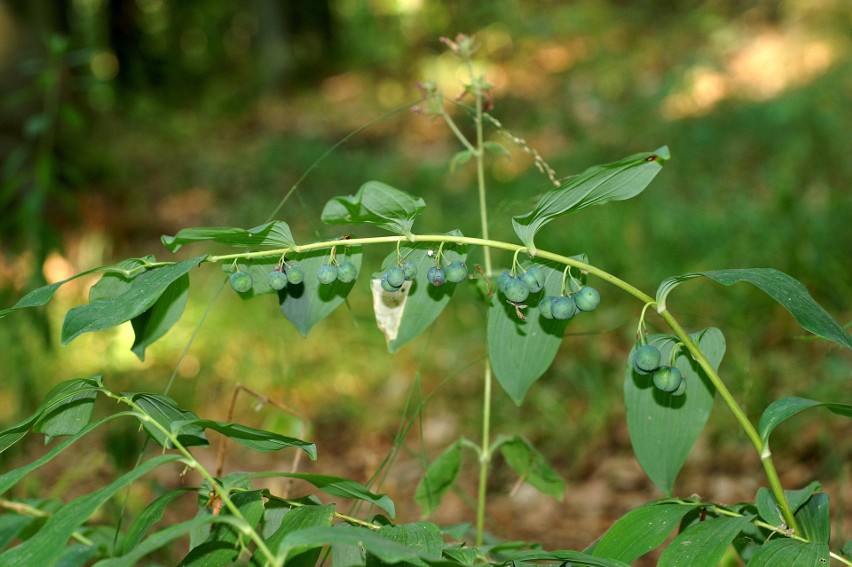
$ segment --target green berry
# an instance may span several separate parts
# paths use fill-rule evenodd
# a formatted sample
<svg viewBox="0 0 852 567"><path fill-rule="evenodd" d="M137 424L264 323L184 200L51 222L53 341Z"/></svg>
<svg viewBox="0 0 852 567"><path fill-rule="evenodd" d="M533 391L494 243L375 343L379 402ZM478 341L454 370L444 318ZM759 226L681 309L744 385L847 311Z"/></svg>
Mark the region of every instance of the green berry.
<svg viewBox="0 0 852 567"><path fill-rule="evenodd" d="M410 281L414 279L417 273L417 266L415 262L411 260L407 260L402 266L403 271L405 280Z"/></svg>
<svg viewBox="0 0 852 567"><path fill-rule="evenodd" d="M288 282L286 274L277 269L268 274L268 278L267 279L269 287L275 290L281 290L285 288Z"/></svg>
<svg viewBox="0 0 852 567"><path fill-rule="evenodd" d="M399 289L405 281L404 269L397 267L391 267L385 273L384 277L393 288Z"/></svg>
<svg viewBox="0 0 852 567"><path fill-rule="evenodd" d="M669 366L662 366L655 371L652 378L655 387L664 392L674 392L678 390L683 379L681 372L677 368Z"/></svg>
<svg viewBox="0 0 852 567"><path fill-rule="evenodd" d="M512 278L510 277L505 284L503 292L506 298L511 302L519 304L526 300L529 295L529 290L522 280L519 278Z"/></svg>
<svg viewBox="0 0 852 567"><path fill-rule="evenodd" d="M544 318L550 320L554 319L552 311L552 302L555 297L549 296L544 296L540 301L538 307L541 314Z"/></svg>
<svg viewBox="0 0 852 567"><path fill-rule="evenodd" d="M508 280L512 278L510 271L506 270L500 274L497 280L497 287L499 291L505 293L505 287Z"/></svg>
<svg viewBox="0 0 852 567"><path fill-rule="evenodd" d="M448 265L444 269L447 281L454 283L458 283L465 280L468 274L468 269L465 263L458 260L455 260Z"/></svg>
<svg viewBox="0 0 852 567"><path fill-rule="evenodd" d="M551 299L551 311L554 319L561 320L567 320L572 318L577 313L577 309L575 304L573 298L565 296L558 296Z"/></svg>
<svg viewBox="0 0 852 567"><path fill-rule="evenodd" d="M240 293L248 292L252 287L252 278L250 274L246 272L239 271L232 274L229 279L231 287L236 291Z"/></svg>
<svg viewBox="0 0 852 567"><path fill-rule="evenodd" d="M302 283L304 279L304 269L298 264L295 263L285 268L285 272L289 284L297 285Z"/></svg>
<svg viewBox="0 0 852 567"><path fill-rule="evenodd" d="M589 286L585 286L573 294L573 295L577 308L582 311L594 311L600 303L600 294L596 289Z"/></svg>
<svg viewBox="0 0 852 567"><path fill-rule="evenodd" d="M432 266L427 272L427 280L434 286L438 287L444 284L446 280L446 276L445 271L441 268L436 266Z"/></svg>
<svg viewBox="0 0 852 567"><path fill-rule="evenodd" d="M634 352L633 359L633 365L635 370L640 374L648 374L653 372L659 368L661 363L661 353L657 347L652 345L642 345Z"/></svg>
<svg viewBox="0 0 852 567"><path fill-rule="evenodd" d="M527 287L530 293L538 293L544 286L545 280L545 276L541 269L535 266L528 269L521 277L522 280Z"/></svg>
<svg viewBox="0 0 852 567"><path fill-rule="evenodd" d="M672 393L673 396L680 396L684 394L685 394L687 386L687 382L685 378L682 378L680 383L677 389L673 392Z"/></svg>
<svg viewBox="0 0 852 567"><path fill-rule="evenodd" d="M401 286L393 286L388 280L386 275L382 276L381 285L384 290L388 292L398 292Z"/></svg>
<svg viewBox="0 0 852 567"><path fill-rule="evenodd" d="M318 280L323 284L330 284L337 280L338 274L337 266L330 264L325 264L320 267L317 274Z"/></svg>
<svg viewBox="0 0 852 567"><path fill-rule="evenodd" d="M344 284L352 282L356 278L357 274L357 269L352 262L347 260L339 264L337 268L337 279Z"/></svg>

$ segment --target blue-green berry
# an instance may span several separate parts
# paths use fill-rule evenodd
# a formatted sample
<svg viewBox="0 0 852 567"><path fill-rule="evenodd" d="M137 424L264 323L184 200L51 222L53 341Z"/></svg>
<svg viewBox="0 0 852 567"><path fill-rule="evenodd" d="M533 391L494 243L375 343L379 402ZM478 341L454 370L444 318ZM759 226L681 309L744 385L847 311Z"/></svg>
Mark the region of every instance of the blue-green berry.
<svg viewBox="0 0 852 567"><path fill-rule="evenodd" d="M325 264L320 267L317 273L317 277L321 284L330 284L337 280L338 274L337 266L330 264Z"/></svg>
<svg viewBox="0 0 852 567"><path fill-rule="evenodd" d="M579 310L587 312L592 311L600 304L600 293L594 288L589 286L585 286L573 294L576 305Z"/></svg>
<svg viewBox="0 0 852 567"><path fill-rule="evenodd" d="M566 296L557 296L552 298L551 303L551 312L554 319L561 320L567 320L572 318L577 313L577 309L575 304L573 298Z"/></svg>
<svg viewBox="0 0 852 567"><path fill-rule="evenodd" d="M519 278L512 278L510 277L505 284L503 292L506 298L513 303L519 304L525 301L529 295L529 290L522 280Z"/></svg>
<svg viewBox="0 0 852 567"><path fill-rule="evenodd" d="M652 379L655 387L662 391L671 393L677 391L683 379L681 372L677 368L669 366L662 366L653 373Z"/></svg>
<svg viewBox="0 0 852 567"><path fill-rule="evenodd" d="M298 264L295 263L285 267L285 273L287 277L288 283L294 285L301 284L304 280L304 269Z"/></svg>
<svg viewBox="0 0 852 567"><path fill-rule="evenodd" d="M540 301L538 307L541 314L544 318L550 320L554 319L552 311L552 304L554 297L550 296L544 296Z"/></svg>
<svg viewBox="0 0 852 567"><path fill-rule="evenodd" d="M633 359L633 365L638 374L648 374L653 372L660 367L661 361L661 352L656 346L650 345L642 345L634 352Z"/></svg>
<svg viewBox="0 0 852 567"><path fill-rule="evenodd" d="M269 273L267 279L269 287L276 291L284 289L287 285L288 281L286 274L280 270L276 269Z"/></svg>
<svg viewBox="0 0 852 567"><path fill-rule="evenodd" d="M232 274L229 279L231 287L236 291L240 293L248 292L252 287L253 282L250 273L239 271Z"/></svg>
<svg viewBox="0 0 852 567"><path fill-rule="evenodd" d="M511 274L509 270L505 270L505 271L501 273L497 280L497 287L499 291L505 293L505 287L508 280L512 278Z"/></svg>
<svg viewBox="0 0 852 567"><path fill-rule="evenodd" d="M445 271L441 268L436 266L432 266L427 272L427 280L434 286L438 287L444 284L446 280L446 276Z"/></svg>
<svg viewBox="0 0 852 567"><path fill-rule="evenodd" d="M391 267L385 273L384 277L392 287L398 289L401 287L405 280L404 270L399 267Z"/></svg>
<svg viewBox="0 0 852 567"><path fill-rule="evenodd" d="M687 386L687 382L685 378L682 378L680 383L677 389L673 392L672 393L673 396L681 396L685 394Z"/></svg>
<svg viewBox="0 0 852 567"><path fill-rule="evenodd" d="M417 264L411 260L407 260L402 266L403 271L405 280L409 281L413 280L416 276L417 272Z"/></svg>
<svg viewBox="0 0 852 567"><path fill-rule="evenodd" d="M545 276L543 272L540 268L533 266L528 269L521 277L522 280L527 287L530 293L537 293L544 287L545 281Z"/></svg>
<svg viewBox="0 0 852 567"><path fill-rule="evenodd" d="M401 286L393 286L388 280L386 275L384 275L381 280L381 285L382 289L388 292L398 292Z"/></svg>
<svg viewBox="0 0 852 567"><path fill-rule="evenodd" d="M339 264L337 268L337 280L345 284L353 282L357 275L357 268L352 262L347 260Z"/></svg>
<svg viewBox="0 0 852 567"><path fill-rule="evenodd" d="M455 260L448 265L444 269L447 281L454 283L458 283L465 280L468 274L468 269L465 263L458 260Z"/></svg>

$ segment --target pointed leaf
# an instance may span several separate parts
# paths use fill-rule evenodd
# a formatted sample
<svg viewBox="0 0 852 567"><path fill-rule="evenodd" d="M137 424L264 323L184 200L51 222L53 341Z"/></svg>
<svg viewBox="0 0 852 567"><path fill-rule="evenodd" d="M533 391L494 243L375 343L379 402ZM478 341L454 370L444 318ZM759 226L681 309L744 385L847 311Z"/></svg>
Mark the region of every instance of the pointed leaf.
<svg viewBox="0 0 852 567"><path fill-rule="evenodd" d="M316 250L302 254L288 255L288 262L297 261L305 271L304 283L296 285L289 284L278 293L280 308L286 318L295 325L300 334L306 336L314 325L328 316L344 301L356 283L357 279L347 284L337 281L327 285L321 284L316 277L320 266L328 263L329 252L325 250ZM356 269L360 272L362 255L360 246L341 246L337 253L338 259L342 259L345 251L345 257L355 265Z"/></svg>
<svg viewBox="0 0 852 567"><path fill-rule="evenodd" d="M499 447L508 465L517 472L520 478L543 493L561 500L564 495L565 481L549 464L541 453L524 439L518 436L514 436L500 442Z"/></svg>
<svg viewBox="0 0 852 567"><path fill-rule="evenodd" d="M155 524L161 520L166 508L170 504L178 497L188 492L195 492L196 489L189 487L182 487L161 495L148 505L137 517L125 536L124 541L122 555L126 555L138 545L143 539L147 531Z"/></svg>
<svg viewBox="0 0 852 567"><path fill-rule="evenodd" d="M473 152L469 150L463 150L458 152L451 158L449 166L452 173L460 166L470 161L473 156Z"/></svg>
<svg viewBox="0 0 852 567"><path fill-rule="evenodd" d="M701 503L689 504L679 501L663 500L643 505L630 511L614 523L595 546L592 552L593 556L610 558L630 563L664 543L670 533L689 512L701 506Z"/></svg>
<svg viewBox="0 0 852 567"><path fill-rule="evenodd" d="M445 450L429 464L425 473L418 484L414 497L415 501L421 509L423 517L429 517L439 505L443 496L455 483L461 470L461 441L456 441Z"/></svg>
<svg viewBox="0 0 852 567"><path fill-rule="evenodd" d="M334 516L335 506L330 504L329 505L311 506L310 505L292 508L284 516L277 530L265 540L272 553L278 553L280 542L289 534L311 527L330 527ZM284 562L289 566L299 567L303 566L308 567L315 565L321 551L319 547L306 546L302 548L295 548L290 550ZM263 558L258 550L253 555L254 560L261 562Z"/></svg>
<svg viewBox="0 0 852 567"><path fill-rule="evenodd" d="M393 519L395 515L395 506L393 500L387 495L373 493L362 484L348 479L327 475L300 473L287 473L272 471L268 472L244 473L234 473L227 476L225 480L232 484L255 478L292 478L306 481L325 493L335 496L360 500L373 504L386 512Z"/></svg>
<svg viewBox="0 0 852 567"><path fill-rule="evenodd" d="M801 535L812 542L829 544L831 528L829 509L829 496L821 492L815 494L800 508L795 513L795 517L801 530Z"/></svg>
<svg viewBox="0 0 852 567"><path fill-rule="evenodd" d="M783 422L793 416L809 408L824 406L834 413L848 417L852 417L852 405L844 404L820 402L802 398L791 397L777 400L768 406L761 416L758 427L761 438L765 444L768 443L769 437L774 429Z"/></svg>
<svg viewBox="0 0 852 567"><path fill-rule="evenodd" d="M829 546L824 543L807 543L791 539L774 539L759 547L754 553L748 563L748 567L793 567L829 565L830 557Z"/></svg>
<svg viewBox="0 0 852 567"><path fill-rule="evenodd" d="M767 488L759 488L755 498L755 504L762 520L769 524L777 527L785 524L780 512L777 502L773 493ZM817 481L813 481L804 488L796 490L784 490L785 497L790 507L794 514L809 500L816 491L821 490L821 484Z"/></svg>
<svg viewBox="0 0 852 567"><path fill-rule="evenodd" d="M541 316L538 307L538 301L543 295L559 296L562 291L562 270L560 265L547 262L536 262L535 265L541 269L546 279L544 289L537 294L531 295L527 301L529 307L524 310L526 320L519 318L513 305L508 303L499 291L495 289L488 312L487 333L488 353L494 373L499 383L516 404L520 405L528 390L536 380L540 378L553 362L560 346L569 320L548 320ZM584 255L573 258L585 259ZM524 264L526 269L531 264Z"/></svg>
<svg viewBox="0 0 852 567"><path fill-rule="evenodd" d="M312 460L316 460L316 448L315 444L275 433L238 424L204 419L194 419L186 421L175 421L171 423L171 432L180 433L187 429L196 430L197 428L214 430L234 441L259 452L270 452L292 447L296 447L302 449L310 456Z"/></svg>
<svg viewBox="0 0 852 567"><path fill-rule="evenodd" d="M555 551L531 550L529 551L524 551L514 554L500 565L510 566L521 565L528 562L536 562L547 561L563 563L571 562L567 564L574 566L605 567L629 567L628 563L613 559L596 557L577 551L564 550Z"/></svg>
<svg viewBox="0 0 852 567"><path fill-rule="evenodd" d="M153 306L131 320L132 325L135 335L135 339L131 349L139 359L144 361L144 355L145 349L168 332L175 323L181 318L187 302L189 286L189 274L183 274L165 289L162 295L157 299Z"/></svg>
<svg viewBox="0 0 852 567"><path fill-rule="evenodd" d="M98 393L102 388L103 379L99 377L85 379L71 380L59 384L50 391L42 402L40 414L33 427L34 431L42 433L46 436L46 442L55 437L73 435L80 431L88 423L92 413L94 401Z"/></svg>
<svg viewBox="0 0 852 567"><path fill-rule="evenodd" d="M133 278L131 285L125 292L110 299L99 300L71 309L67 314L63 323L61 336L63 345L68 343L82 333L106 329L128 321L140 315L151 307L173 282L200 264L205 257L201 256L166 266L152 268Z"/></svg>
<svg viewBox="0 0 852 567"><path fill-rule="evenodd" d="M401 349L406 343L416 338L436 321L447 305L460 284L446 283L439 287L432 286L427 279L428 269L435 265L435 259L427 253L435 248L434 243L404 243L399 247L404 261L412 261L417 267L416 276L410 285L395 293L388 293L381 289L380 281L373 279L373 299L377 322L385 335L389 352L394 353ZM458 261L467 262L466 246L446 246L443 251L446 262ZM382 272L388 268L397 265L397 254L395 250L382 261ZM446 233L451 236L463 236L460 231L454 230Z"/></svg>
<svg viewBox="0 0 852 567"><path fill-rule="evenodd" d="M748 282L762 290L791 313L802 328L818 336L848 348L852 349L852 336L819 305L800 282L783 272L769 268L754 268L750 269L734 269L692 273L670 278L661 283L656 294L657 308L659 312L665 311L667 296L675 287L684 281L699 277L705 277L727 286L740 282Z"/></svg>
<svg viewBox="0 0 852 567"><path fill-rule="evenodd" d="M396 234L410 235L414 219L425 210L425 202L393 187L377 181L368 181L360 187L355 195L336 197L327 202L322 213L322 221L331 224L372 224Z"/></svg>
<svg viewBox="0 0 852 567"><path fill-rule="evenodd" d="M686 393L681 396L672 396L653 387L651 375L640 375L634 371L631 362L635 348L630 353L625 375L624 387L628 429L635 454L645 472L655 485L666 495L671 495L677 475L704 427L712 409L715 389L701 369L685 353L678 356L676 366L684 376L687 386ZM721 332L713 327L690 336L707 357L714 369L718 369L725 351L725 341ZM674 342L669 336L655 335L648 338L648 343L656 345L661 351L663 360L667 361Z"/></svg>
<svg viewBox="0 0 852 567"><path fill-rule="evenodd" d="M174 423L200 420L200 418L191 411L180 408L172 398L166 396L148 393L137 393L129 395L131 399L151 418L167 430L172 431ZM184 446L205 446L209 445L203 428L197 425L186 425L178 435L178 441ZM147 422L143 422L143 427L148 434L153 439L161 446L168 449L174 448L164 433L159 429Z"/></svg>
<svg viewBox="0 0 852 567"><path fill-rule="evenodd" d="M427 563L421 558L421 553L412 548L387 539L366 528L346 525L340 525L336 527L311 527L288 534L282 541L279 547L279 553L303 546L334 545L344 544L362 548L385 563L407 562L418 567L427 567Z"/></svg>
<svg viewBox="0 0 852 567"><path fill-rule="evenodd" d="M0 555L0 563L6 567L31 567L35 565L51 565L62 553L66 543L77 529L105 502L140 477L161 465L181 460L181 455L168 454L155 457L142 463L134 469L96 491L76 499L59 509L32 538Z"/></svg>
<svg viewBox="0 0 852 567"><path fill-rule="evenodd" d="M186 244L205 241L214 242L239 247L272 246L286 248L292 248L296 246L289 227L284 221L273 221L250 229L230 227L204 227L183 229L173 236L164 235L160 238L165 247L173 253Z"/></svg>
<svg viewBox="0 0 852 567"><path fill-rule="evenodd" d="M115 271L106 271L102 276L89 290L89 302L113 299L130 289L133 279L144 272L145 267L156 261L154 256L149 255L143 258L133 258L122 261L114 265Z"/></svg>
<svg viewBox="0 0 852 567"><path fill-rule="evenodd" d="M376 533L380 536L403 545L417 552L420 557L432 561L440 561L444 547L444 543L439 527L433 523L425 522L382 526ZM383 565L382 563L374 561L372 556L368 556L366 565Z"/></svg>
<svg viewBox="0 0 852 567"><path fill-rule="evenodd" d="M659 567L679 566L702 567L716 567L733 539L749 524L753 517L749 515L742 517L723 517L711 519L694 524L678 535L662 554L658 563Z"/></svg>
<svg viewBox="0 0 852 567"><path fill-rule="evenodd" d="M497 142L489 141L485 141L482 145L485 150L493 153L496 155L504 157L510 157L511 155L509 151L501 144Z"/></svg>
<svg viewBox="0 0 852 567"><path fill-rule="evenodd" d="M544 194L532 211L524 215L513 217L512 223L516 233L531 254L535 255L534 237L543 226L560 215L575 212L589 206L632 198L642 192L661 169L663 164L670 156L668 148L664 146L653 152L636 154L613 163L593 167L571 178L561 186Z"/></svg>

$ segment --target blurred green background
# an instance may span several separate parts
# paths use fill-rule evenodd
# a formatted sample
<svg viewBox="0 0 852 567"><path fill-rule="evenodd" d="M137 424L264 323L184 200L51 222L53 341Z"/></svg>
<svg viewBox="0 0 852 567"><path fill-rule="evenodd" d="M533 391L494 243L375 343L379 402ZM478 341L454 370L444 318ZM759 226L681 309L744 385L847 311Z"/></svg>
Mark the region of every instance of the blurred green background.
<svg viewBox="0 0 852 567"><path fill-rule="evenodd" d="M551 224L537 238L538 247L566 254L588 253L592 262L651 293L663 278L696 270L772 266L797 277L843 326L852 320L850 258L852 208L850 11L842 0L627 2L365 0L168 2L164 0L4 0L0 10L0 306L11 305L28 290L89 268L151 253L169 259L158 238L188 226L253 226L261 223L298 178L335 142L384 113L391 113L338 148L303 181L280 213L300 242L340 235L318 221L323 203L374 178L423 197L428 209L414 230L479 232L473 167L447 167L459 144L441 124L398 107L418 101L417 81L436 80L450 102L462 91L463 69L437 38L464 32L476 36L480 69L494 86L494 117L543 156L561 177L667 143L673 157L647 191L633 201L592 209ZM485 314L470 290L461 290L431 331L393 356L388 355L372 314L365 280L344 307L302 340L268 297L244 303L231 292L217 293L224 275L209 265L195 273L184 319L139 362L130 352L130 325L57 345L63 313L85 300L92 279L66 285L46 309L14 314L0 322L0 416L7 425L27 414L56 381L101 373L113 389L162 391L175 373L174 397L203 416L224 420L230 395L238 382L291 406L309 421L308 438L318 441L321 459L311 469L366 481L388 451L416 376L433 398L383 488L397 498L403 520L419 517L409 497L423 467L419 454L433 455L458 436L478 437ZM495 401L495 433L522 434L535 443L570 481L565 504L522 491L509 495L515 478L496 462L489 528L502 537L537 539L552 547L584 547L627 508L657 496L630 454L621 393L623 370L641 305L601 283L604 305L594 314L572 323L557 361L518 408L501 392ZM753 419L775 398L789 396L850 402L850 356L800 330L788 313L748 285L725 288L696 280L673 293L670 308L690 330L718 325L729 340L722 375ZM838 527L850 510L849 476L852 427L828 413L813 412L777 432L773 448L786 486L796 488L816 478L831 488ZM723 407L719 407L684 471L680 492L728 502L751 498L761 483L759 462ZM509 217L526 212L550 185L525 152L493 127L487 135L511 149L512 158L495 160L488 169L492 238L514 240ZM114 429L86 463L61 464L25 490L56 496L135 461L140 441L136 428ZM299 423L241 397L235 419L299 435ZM471 520L465 497L450 494L438 521ZM40 450L38 441L2 459L5 468ZM367 249L364 274L376 269L388 250ZM211 303L212 307L179 368L178 361ZM475 465L470 458L461 485L473 486ZM464 112L449 103L467 133L474 131ZM249 465L235 449L230 467ZM256 468L286 465L258 459Z"/></svg>

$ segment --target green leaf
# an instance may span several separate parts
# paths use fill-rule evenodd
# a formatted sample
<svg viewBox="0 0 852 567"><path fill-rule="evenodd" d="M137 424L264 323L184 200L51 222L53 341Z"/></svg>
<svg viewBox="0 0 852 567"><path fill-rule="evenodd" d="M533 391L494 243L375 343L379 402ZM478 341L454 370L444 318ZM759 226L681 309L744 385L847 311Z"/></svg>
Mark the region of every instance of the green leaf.
<svg viewBox="0 0 852 567"><path fill-rule="evenodd" d="M183 487L171 491L161 495L152 502L139 514L127 533L124 539L122 555L126 555L138 545L143 539L147 531L155 524L161 520L167 506L180 496L188 492L195 492L196 489L191 487Z"/></svg>
<svg viewBox="0 0 852 567"><path fill-rule="evenodd" d="M649 478L665 495L671 495L677 475L704 427L712 409L715 389L704 373L683 349L676 362L676 367L682 372L687 384L686 394L674 397L653 387L651 375L640 375L635 372L631 363L635 346L628 357L624 386L628 430L635 455ZM718 369L725 351L725 341L721 332L713 327L690 336L709 360L713 369ZM661 348L662 360L667 361L674 342L669 336L655 335L648 338L648 343Z"/></svg>
<svg viewBox="0 0 852 567"><path fill-rule="evenodd" d="M755 504L762 520L769 524L777 527L785 524L780 512L777 502L773 493L767 488L759 488L755 498ZM817 481L813 481L804 488L796 490L784 490L785 497L790 507L794 514L809 500L816 491L821 490L821 484Z"/></svg>
<svg viewBox="0 0 852 567"><path fill-rule="evenodd" d="M493 371L500 385L519 406L532 384L543 375L552 363L562 342L563 336L569 322L565 320L548 320L541 316L538 307L538 300L545 295L560 296L562 289L562 270L559 265L547 262L536 262L535 265L541 269L546 278L544 290L527 299L528 308L524 310L526 320L519 319L514 307L495 289L488 312L487 331L488 352ZM585 254L573 258L586 261ZM525 269L532 264L524 264Z"/></svg>
<svg viewBox="0 0 852 567"><path fill-rule="evenodd" d="M198 416L191 411L180 408L172 398L162 395L146 393L129 394L132 401L136 403L142 410L146 414L167 430L172 431L174 423L201 420ZM205 446L210 445L201 426L194 425L186 425L177 436L179 442L184 446ZM161 446L167 449L174 448L164 433L159 429L144 420L142 424L146 432Z"/></svg>
<svg viewBox="0 0 852 567"><path fill-rule="evenodd" d="M80 431L88 423L92 413L94 401L98 393L102 388L103 380L100 376L95 378L70 380L61 383L54 387L45 397L38 412L38 417L33 426L33 430L45 434L47 443L54 437L73 435Z"/></svg>
<svg viewBox="0 0 852 567"><path fill-rule="evenodd" d="M263 499L264 489L232 493L230 497L232 502L245 520L237 530L233 525L219 523L214 526L206 540L193 548L180 562L180 566L195 567L216 567L233 565L242 550L239 543L240 535L248 528L255 529L261 520L264 508ZM223 507L220 515L233 515L227 508Z"/></svg>
<svg viewBox="0 0 852 567"><path fill-rule="evenodd" d="M99 300L71 309L67 314L63 323L61 335L62 345L66 344L81 334L113 327L139 316L151 307L173 282L200 264L205 257L201 256L166 266L152 268L135 277L130 286L125 292L109 299Z"/></svg>
<svg viewBox="0 0 852 567"><path fill-rule="evenodd" d="M375 556L381 561L388 563L406 562L419 567L427 567L427 563L423 559L417 550L390 540L377 534L366 528L346 525L340 525L336 527L311 527L288 534L282 541L279 547L279 554L302 546L339 545L343 544L364 548L366 552Z"/></svg>
<svg viewBox="0 0 852 567"><path fill-rule="evenodd" d="M414 219L425 210L425 202L393 187L377 181L368 181L360 187L354 196L340 196L332 199L326 203L321 216L323 222L330 224L371 224L396 234L410 235Z"/></svg>
<svg viewBox="0 0 852 567"><path fill-rule="evenodd" d="M335 505L330 504L318 506L301 506L290 509L284 516L277 530L265 540L272 553L278 553L281 541L289 534L311 527L330 527L334 516ZM314 567L322 548L314 546L304 546L306 547L290 549L284 562L289 566L298 567ZM260 552L256 551L253 556L253 561L260 562L264 559Z"/></svg>
<svg viewBox="0 0 852 567"><path fill-rule="evenodd" d="M829 544L831 528L829 509L829 496L821 492L815 494L800 508L794 514L800 528L802 536L812 542Z"/></svg>
<svg viewBox="0 0 852 567"><path fill-rule="evenodd" d="M460 284L447 283L437 288L428 282L426 275L429 268L435 265L435 259L427 253L435 247L434 243L403 243L399 249L404 260L413 262L417 268L417 274L409 286L404 286L403 291L395 293L388 293L381 289L380 281L374 279L372 283L374 308L378 325L385 335L389 352L394 353L401 349L406 343L416 338L436 321L447 305ZM466 246L445 246L443 253L447 263L457 260L463 262L467 261ZM397 254L395 250L382 261L382 271L397 264ZM451 236L463 236L460 231L454 230L446 233Z"/></svg>
<svg viewBox="0 0 852 567"><path fill-rule="evenodd" d="M787 538L771 540L759 547L754 553L748 563L748 567L793 567L829 565L830 557L829 545L822 543L807 543Z"/></svg>
<svg viewBox="0 0 852 567"><path fill-rule="evenodd" d="M630 563L664 543L670 533L689 512L701 506L700 503L689 504L681 501L663 500L645 504L628 512L613 524L595 546L592 555L599 557L606 557Z"/></svg>
<svg viewBox="0 0 852 567"><path fill-rule="evenodd" d="M197 529L212 524L226 524L238 529L246 526L244 522L232 516L207 514L197 516L193 519L170 526L151 535L130 550L120 556L102 560L94 564L94 567L125 567L131 565L139 565L142 558L155 551Z"/></svg>
<svg viewBox="0 0 852 567"><path fill-rule="evenodd" d="M193 419L186 421L171 421L171 432L180 434L185 428L195 431L199 428L204 429L211 429L248 448L261 452L271 452L291 447L296 447L302 449L310 456L312 460L316 460L316 447L313 443L267 431L253 428L244 425L204 419Z"/></svg>
<svg viewBox="0 0 852 567"><path fill-rule="evenodd" d="M513 554L509 559L499 564L509 566L522 565L527 562L553 561L563 563L568 561L571 565L597 567L629 567L628 563L613 559L596 557L577 551L564 550L555 551L529 550Z"/></svg>
<svg viewBox="0 0 852 567"><path fill-rule="evenodd" d="M63 440L55 445L46 453L37 459L17 468L0 475L0 495L4 494L30 473L47 463L78 440L102 424L120 417L132 416L137 417L131 412L120 412L108 416L96 422L89 424L74 435Z"/></svg>
<svg viewBox="0 0 852 567"><path fill-rule="evenodd" d="M126 275L126 271L124 267L134 260L127 260L114 265L96 267L74 275L64 280L43 286L32 291L27 294L17 302L14 306L0 311L0 319L15 311L21 309L41 306L50 301L55 293L62 285L80 277L99 272L114 273L122 273ZM141 265L147 262L154 257L150 256L142 259L134 259Z"/></svg>
<svg viewBox="0 0 852 567"><path fill-rule="evenodd" d="M31 567L35 565L51 565L63 552L66 543L77 529L105 502L140 477L161 465L181 460L181 455L168 454L155 457L141 464L109 484L89 494L79 497L58 510L33 537L0 555L0 563L6 567Z"/></svg>
<svg viewBox="0 0 852 567"><path fill-rule="evenodd" d="M423 517L429 517L439 505L443 496L455 483L459 475L461 467L461 441L457 441L446 449L435 459L428 466L416 489L414 499L422 511Z"/></svg>
<svg viewBox="0 0 852 567"><path fill-rule="evenodd" d="M668 147L664 146L653 152L635 154L614 163L595 166L571 178L561 186L544 194L532 211L524 215L513 217L512 222L515 232L532 255L536 253L534 238L537 232L546 224L560 215L576 212L588 206L604 204L611 201L627 200L641 193L662 168L663 163L670 158Z"/></svg>
<svg viewBox="0 0 852 567"><path fill-rule="evenodd" d="M450 161L449 167L451 172L453 172L460 166L470 161L473 156L473 152L469 150L463 150L458 152L454 155Z"/></svg>
<svg viewBox="0 0 852 567"><path fill-rule="evenodd" d="M802 328L818 336L848 348L852 349L852 336L819 305L800 282L783 272L769 268L754 268L750 269L734 269L692 273L670 278L661 283L656 294L657 308L659 312L665 311L667 296L675 287L684 281L699 277L705 277L727 286L744 281L756 286L779 303L792 314Z"/></svg>
<svg viewBox="0 0 852 567"><path fill-rule="evenodd" d="M510 157L511 155L509 151L501 144L497 142L489 141L485 141L482 145L485 150L493 153L496 155L504 157Z"/></svg>
<svg viewBox="0 0 852 567"><path fill-rule="evenodd" d="M220 243L238 247L272 246L286 248L294 248L296 245L288 225L282 221L272 221L250 229L227 227L203 227L182 229L174 236L162 235L161 240L165 247L173 253L186 244L204 241Z"/></svg>
<svg viewBox="0 0 852 567"><path fill-rule="evenodd" d="M89 302L113 299L130 289L133 279L144 272L144 267L156 261L154 256L149 255L143 258L133 258L122 261L114 265L117 271L108 271L89 289Z"/></svg>
<svg viewBox="0 0 852 567"><path fill-rule="evenodd" d="M564 495L565 481L549 464L541 453L525 440L519 436L499 440L494 445L498 445L508 465L517 472L521 479L528 483L543 493L558 499L562 500Z"/></svg>
<svg viewBox="0 0 852 567"><path fill-rule="evenodd" d="M305 272L304 282L297 285L290 284L278 293L280 308L285 317L294 324L301 335L306 336L315 324L329 316L344 301L355 285L357 279L347 284L337 281L327 285L321 284L316 277L320 266L328 263L329 251L315 250L304 254L288 255L288 261L298 261ZM360 271L362 256L361 246L341 246L337 253L337 258L342 260L345 251L345 257L355 265L356 269Z"/></svg>
<svg viewBox="0 0 852 567"><path fill-rule="evenodd" d="M131 320L132 325L135 335L135 339L131 349L139 359L144 361L144 355L145 349L168 332L175 323L179 320L183 313L188 299L189 281L189 274L184 274L169 285L153 306Z"/></svg>
<svg viewBox="0 0 852 567"><path fill-rule="evenodd" d="M14 542L19 535L23 531L31 524L38 519L27 516L9 513L0 515L0 550L5 549L10 543Z"/></svg>
<svg viewBox="0 0 852 567"><path fill-rule="evenodd" d="M224 480L232 484L255 478L292 478L306 481L327 494L340 497L361 500L374 505L385 511L393 519L395 515L395 506L393 500L387 495L373 493L363 485L355 481L338 477L326 475L302 473L286 473L274 471L268 472L234 473L227 476Z"/></svg>
<svg viewBox="0 0 852 567"><path fill-rule="evenodd" d="M711 519L693 524L675 538L662 554L658 563L658 567L680 566L701 567L716 567L726 550L733 540L752 520L753 516L749 515L742 517L723 517Z"/></svg>
<svg viewBox="0 0 852 567"><path fill-rule="evenodd" d="M439 527L433 523L425 522L382 526L376 533L382 537L405 546L417 552L420 557L432 561L437 561L441 559L444 546L444 542ZM375 561L373 557L368 556L366 565L383 565Z"/></svg>
<svg viewBox="0 0 852 567"><path fill-rule="evenodd" d="M768 445L769 437L774 429L783 422L793 416L807 409L821 406L825 407L834 413L848 417L852 417L852 405L846 404L830 403L794 397L790 397L777 400L768 406L761 416L758 427L759 434L764 443Z"/></svg>
<svg viewBox="0 0 852 567"><path fill-rule="evenodd" d="M86 390L94 391L100 388L102 384L102 377L96 377L72 379L60 383L53 387L33 414L23 421L0 432L0 454L16 443L26 435L37 421L47 414L52 414L56 411L60 412L70 398L79 395Z"/></svg>

